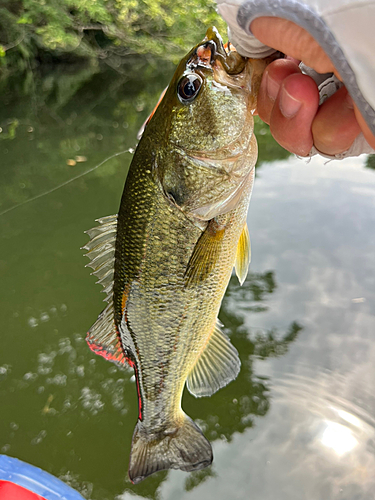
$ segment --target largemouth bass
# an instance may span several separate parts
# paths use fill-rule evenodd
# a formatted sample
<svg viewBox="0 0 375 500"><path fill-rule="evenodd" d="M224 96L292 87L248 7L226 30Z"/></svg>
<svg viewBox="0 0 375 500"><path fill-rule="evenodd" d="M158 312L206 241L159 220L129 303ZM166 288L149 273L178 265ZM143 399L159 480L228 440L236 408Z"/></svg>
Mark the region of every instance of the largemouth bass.
<svg viewBox="0 0 375 500"><path fill-rule="evenodd" d="M129 470L130 481L137 483L156 471L166 469L197 470L212 464L212 447L198 427L180 408L184 385L195 397L208 396L235 379L241 367L238 353L221 329L217 318L221 302L234 266L241 285L246 276L250 258L250 247L246 217L253 184L257 147L253 131L253 117L264 61L246 59L233 51L227 52L215 28L209 28L205 38L182 59L164 96L146 127L134 155L127 178L118 215L99 219L99 226L89 231L90 241L85 247L91 260L90 265L106 290L108 304L88 333L87 341L91 349L105 358L134 368L138 390L139 416L133 436Z"/></svg>

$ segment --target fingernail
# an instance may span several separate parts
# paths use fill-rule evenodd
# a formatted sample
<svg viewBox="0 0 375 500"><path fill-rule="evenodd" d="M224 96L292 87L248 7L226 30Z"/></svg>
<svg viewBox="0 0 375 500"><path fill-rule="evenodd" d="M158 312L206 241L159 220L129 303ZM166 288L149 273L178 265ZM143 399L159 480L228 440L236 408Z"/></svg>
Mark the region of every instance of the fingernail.
<svg viewBox="0 0 375 500"><path fill-rule="evenodd" d="M301 62L301 60L299 60L290 56L286 56L285 59L293 62L297 65L299 65Z"/></svg>
<svg viewBox="0 0 375 500"><path fill-rule="evenodd" d="M266 84L266 88L268 96L272 101L275 101L279 91L280 85L267 74Z"/></svg>
<svg viewBox="0 0 375 500"><path fill-rule="evenodd" d="M300 108L302 104L301 102L290 95L284 87L282 87L280 95L279 105L281 113L287 118L291 118L295 116Z"/></svg>

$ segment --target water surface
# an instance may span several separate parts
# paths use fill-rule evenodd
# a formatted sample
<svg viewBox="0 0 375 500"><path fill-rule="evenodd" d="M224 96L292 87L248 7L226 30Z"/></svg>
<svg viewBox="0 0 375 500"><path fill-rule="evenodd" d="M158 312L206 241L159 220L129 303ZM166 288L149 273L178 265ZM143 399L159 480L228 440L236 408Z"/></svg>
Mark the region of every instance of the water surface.
<svg viewBox="0 0 375 500"><path fill-rule="evenodd" d="M26 202L98 165L111 156L135 146L137 131L173 70L145 64L126 76L89 70L62 86L58 77L22 97L8 90L1 113L0 157L2 170L0 219L1 331L0 370L0 452L30 462L65 480L90 500L105 500L138 498L181 499L322 500L375 500L375 174L365 166L366 158L327 163L316 157L309 163L284 155L270 140L266 128L260 128L260 161L248 218L252 247L251 271L242 288L233 276L219 316L243 363L237 380L210 398L195 399L186 392L183 398L184 411L197 421L213 444L214 462L211 468L189 474L178 471L160 472L134 487L126 477L132 433L137 417L137 399L133 375L92 354L83 338L103 307L103 296L90 273L80 249L88 240L83 231L95 225L94 219L117 212L131 154L126 152L109 160L100 167L48 195ZM80 88L72 93L72 81ZM66 160L78 161L69 167Z"/></svg>

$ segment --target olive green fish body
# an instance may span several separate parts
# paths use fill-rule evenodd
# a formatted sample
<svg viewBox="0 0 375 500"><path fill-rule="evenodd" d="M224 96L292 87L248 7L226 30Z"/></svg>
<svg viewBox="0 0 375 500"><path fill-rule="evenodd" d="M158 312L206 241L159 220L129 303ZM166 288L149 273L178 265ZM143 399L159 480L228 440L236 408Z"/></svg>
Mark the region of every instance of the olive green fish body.
<svg viewBox="0 0 375 500"><path fill-rule="evenodd" d="M155 183L151 169L138 166L136 156L133 165L137 174L130 177L125 189L120 213L127 213L127 218L119 216L116 249L114 300L115 310L120 311L125 305L126 319L121 325L122 313L116 314L118 330L126 330L127 338L123 337L123 344L127 345L130 336L137 354L140 395L142 402L142 421L151 428L155 428L157 421L162 422L161 427L172 425L175 418L180 418L180 403L182 391L187 377L213 331L221 301L231 275L239 237L245 223L253 176L249 177L247 189L236 209L218 217L212 225L217 225L225 233L219 250L214 257L218 266L206 277L190 286L186 273L190 260L202 233L164 194ZM148 217L146 222L136 216L147 206ZM122 304L125 292L127 304ZM129 220L133 221L130 229Z"/></svg>
<svg viewBox="0 0 375 500"><path fill-rule="evenodd" d="M255 106L255 96L264 64L245 60L236 53L227 54L215 29L209 29L204 41L192 50L181 62L164 97L146 128L135 153L126 182L118 216L99 219L100 225L88 232L92 240L86 245L94 272L105 288L108 305L88 333L87 341L94 352L119 363L128 362L135 370L139 401L139 419L134 432L129 470L131 481L138 482L157 470L176 468L187 471L201 469L212 462L211 446L198 427L181 409L181 400L184 384L197 397L211 395L236 377L240 367L239 355L217 323L217 315L234 266L241 283L246 276L250 255L246 218L252 188L257 149L253 131L252 112Z"/></svg>

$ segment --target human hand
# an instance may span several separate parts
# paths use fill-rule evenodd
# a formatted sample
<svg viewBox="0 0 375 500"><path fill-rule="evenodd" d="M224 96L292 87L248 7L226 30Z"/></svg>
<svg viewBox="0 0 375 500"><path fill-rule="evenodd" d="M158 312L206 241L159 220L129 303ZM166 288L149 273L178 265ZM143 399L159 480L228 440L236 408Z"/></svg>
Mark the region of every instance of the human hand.
<svg viewBox="0 0 375 500"><path fill-rule="evenodd" d="M287 150L301 156L307 156L313 145L320 152L327 155L335 155L348 150L361 131L369 145L375 149L375 138L344 86L319 107L319 94L317 86L312 78L301 73L297 63L301 61L319 73L333 72L340 79L339 75L324 51L309 33L297 25L285 19L269 17L260 17L253 20L250 28L255 37L263 43L290 56L295 59L280 59L273 62L267 67L263 76L258 98L258 113L261 119L270 125L271 132L275 139Z"/></svg>

